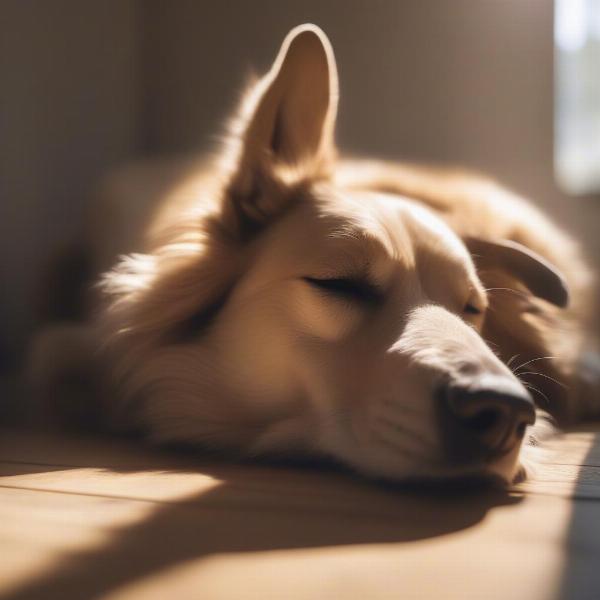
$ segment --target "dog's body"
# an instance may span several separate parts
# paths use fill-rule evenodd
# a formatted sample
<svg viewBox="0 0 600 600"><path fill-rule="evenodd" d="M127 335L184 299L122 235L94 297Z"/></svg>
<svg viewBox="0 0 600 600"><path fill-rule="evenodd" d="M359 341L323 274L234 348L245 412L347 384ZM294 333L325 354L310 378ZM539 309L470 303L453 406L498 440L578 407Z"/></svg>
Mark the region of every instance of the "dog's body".
<svg viewBox="0 0 600 600"><path fill-rule="evenodd" d="M535 420L528 386L543 408L561 420L571 420L592 407L590 382L580 368L591 279L574 243L527 203L480 176L377 162L339 162L332 142L337 99L336 66L327 40L319 29L306 25L290 33L272 69L248 94L223 155L204 167L184 166L172 185L151 197L143 170L141 211L130 189L109 192L126 235L117 245L93 244L102 268L121 253L136 251L104 275L98 317L89 325L64 328L39 340L35 360L37 373L59 370L43 366L58 338L64 353L70 339L75 356L57 360L61 369L85 371L97 390L99 411L118 427L141 429L156 441L189 443L246 454L327 455L369 474L396 479L494 473L509 481L515 476L524 428ZM109 221L97 229L114 242L117 228ZM93 362L81 361L85 347L94 349ZM135 213L133 219L122 219L124 211Z"/></svg>

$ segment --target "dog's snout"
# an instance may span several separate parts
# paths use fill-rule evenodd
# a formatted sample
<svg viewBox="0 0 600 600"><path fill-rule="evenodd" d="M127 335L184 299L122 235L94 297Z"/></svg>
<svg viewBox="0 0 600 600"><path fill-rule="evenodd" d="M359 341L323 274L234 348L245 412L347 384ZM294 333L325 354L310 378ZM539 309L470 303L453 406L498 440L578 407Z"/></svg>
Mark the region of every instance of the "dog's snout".
<svg viewBox="0 0 600 600"><path fill-rule="evenodd" d="M443 424L447 440L455 457L463 459L482 459L491 460L509 452L519 444L523 438L527 426L535 423L535 406L529 394L521 385L509 380L500 379L466 386L454 386L447 389L445 395L446 412L447 418Z"/></svg>

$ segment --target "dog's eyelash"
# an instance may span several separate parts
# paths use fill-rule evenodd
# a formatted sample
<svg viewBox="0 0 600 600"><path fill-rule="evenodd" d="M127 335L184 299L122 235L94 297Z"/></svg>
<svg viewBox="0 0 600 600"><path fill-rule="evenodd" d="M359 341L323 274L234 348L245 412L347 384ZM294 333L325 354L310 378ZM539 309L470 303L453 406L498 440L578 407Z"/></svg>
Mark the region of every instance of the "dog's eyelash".
<svg viewBox="0 0 600 600"><path fill-rule="evenodd" d="M382 294L381 290L371 283L365 280L349 278L323 278L305 277L302 279L314 287L329 293L359 301L373 303L379 302L382 298Z"/></svg>

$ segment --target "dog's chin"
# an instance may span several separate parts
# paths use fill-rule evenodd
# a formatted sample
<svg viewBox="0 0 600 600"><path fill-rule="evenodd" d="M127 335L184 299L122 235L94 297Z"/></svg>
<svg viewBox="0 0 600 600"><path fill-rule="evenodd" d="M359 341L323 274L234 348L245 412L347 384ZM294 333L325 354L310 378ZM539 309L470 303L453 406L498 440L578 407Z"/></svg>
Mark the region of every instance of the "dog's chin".
<svg viewBox="0 0 600 600"><path fill-rule="evenodd" d="M460 464L447 462L439 462L419 465L409 472L383 472L376 469L371 469L369 474L377 479L401 486L433 488L438 489L446 487L456 490L483 487L490 487L505 489L524 480L530 469L526 469L521 461L521 448L517 447L499 459L492 462L486 462L480 461Z"/></svg>
<svg viewBox="0 0 600 600"><path fill-rule="evenodd" d="M535 476L539 464L549 451L544 443L556 435L557 431L551 418L547 413L537 410L537 423L530 428L522 443L511 451L495 461L487 463L453 464L440 463L433 465L422 465L411 474L380 474L378 478L402 485L437 488L447 487L455 490L485 486L506 489Z"/></svg>
<svg viewBox="0 0 600 600"><path fill-rule="evenodd" d="M526 478L526 471L521 463L517 462L508 469L506 465L500 468L496 465L475 465L467 467L452 467L436 469L431 471L392 479L386 478L383 479L397 486L439 490L446 488L450 490L473 490L485 488L491 488L504 490L513 485L522 481Z"/></svg>
<svg viewBox="0 0 600 600"><path fill-rule="evenodd" d="M525 475L525 471L520 463L517 462L513 464L500 466L496 465L484 465L454 470L450 472L433 474L421 480L425 483L427 479L438 484L443 484L453 488L462 487L474 487L479 485L484 486L500 488L506 488L524 479Z"/></svg>
<svg viewBox="0 0 600 600"><path fill-rule="evenodd" d="M401 480L387 481L385 482L396 488L419 491L431 491L437 493L472 492L476 493L483 490L496 490L505 491L511 485L505 479L482 469L481 471L466 472L462 474L450 474L411 476Z"/></svg>
<svg viewBox="0 0 600 600"><path fill-rule="evenodd" d="M465 487L475 487L481 485L491 486L504 489L523 482L536 474L538 465L548 452L544 442L557 434L550 417L544 413L539 413L536 425L532 427L521 445L499 459L491 463L457 466L453 465L441 466L429 469L423 469L422 473L401 478L401 481L416 485L441 487L445 485L454 489Z"/></svg>

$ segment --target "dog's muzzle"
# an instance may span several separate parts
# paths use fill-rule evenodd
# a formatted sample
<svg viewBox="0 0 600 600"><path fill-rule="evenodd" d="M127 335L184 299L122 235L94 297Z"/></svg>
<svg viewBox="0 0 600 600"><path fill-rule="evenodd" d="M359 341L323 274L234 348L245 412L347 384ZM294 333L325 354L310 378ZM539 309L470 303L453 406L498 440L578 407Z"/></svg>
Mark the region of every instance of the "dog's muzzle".
<svg viewBox="0 0 600 600"><path fill-rule="evenodd" d="M441 435L447 456L455 463L491 462L512 451L521 443L527 427L535 422L535 406L531 397L521 384L506 376L496 375L482 375L467 384L454 385L450 384L440 391L439 400L440 427Z"/></svg>

